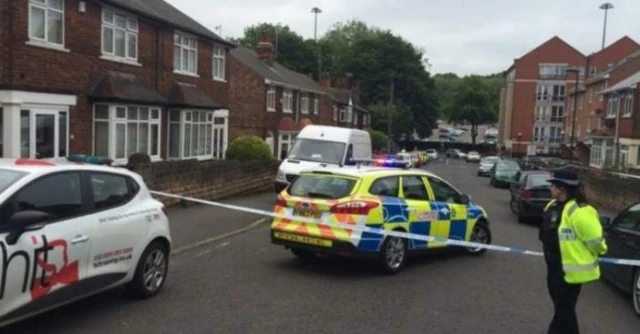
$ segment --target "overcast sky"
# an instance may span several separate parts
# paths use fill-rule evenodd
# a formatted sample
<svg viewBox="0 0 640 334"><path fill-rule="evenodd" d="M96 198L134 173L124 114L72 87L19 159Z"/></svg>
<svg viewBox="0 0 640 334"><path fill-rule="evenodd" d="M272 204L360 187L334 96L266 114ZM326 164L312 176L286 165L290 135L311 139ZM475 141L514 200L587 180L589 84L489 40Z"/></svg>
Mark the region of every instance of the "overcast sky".
<svg viewBox="0 0 640 334"><path fill-rule="evenodd" d="M600 0L390 0L166 0L212 30L221 25L223 37L240 37L246 26L260 22L283 23L307 38L312 38L314 31L313 15L310 11L315 5L324 11L318 17L318 35L322 36L336 22L358 19L381 28L389 29L425 50L435 73L453 72L460 75L471 74L488 74L505 70L511 65L512 61L556 34L585 54L599 50L601 46L604 12L598 8L604 1ZM609 10L607 45L626 34L640 42L640 0L614 0L615 9Z"/></svg>

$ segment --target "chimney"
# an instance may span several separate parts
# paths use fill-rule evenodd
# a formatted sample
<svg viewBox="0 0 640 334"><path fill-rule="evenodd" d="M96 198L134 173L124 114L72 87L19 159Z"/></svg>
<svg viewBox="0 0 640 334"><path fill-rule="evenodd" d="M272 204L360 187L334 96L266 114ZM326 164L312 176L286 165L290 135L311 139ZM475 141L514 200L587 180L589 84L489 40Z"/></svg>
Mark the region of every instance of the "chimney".
<svg viewBox="0 0 640 334"><path fill-rule="evenodd" d="M361 94L360 85L360 81L355 81L351 89L353 98L355 102L360 102L360 92Z"/></svg>
<svg viewBox="0 0 640 334"><path fill-rule="evenodd" d="M271 37L267 32L260 34L258 44L256 49L258 56L258 58L264 62L269 66L272 67L274 63L273 45L271 39Z"/></svg>
<svg viewBox="0 0 640 334"><path fill-rule="evenodd" d="M348 89L348 82L346 77L340 77L337 79L336 86L337 88L342 89Z"/></svg>
<svg viewBox="0 0 640 334"><path fill-rule="evenodd" d="M321 80L320 82L323 87L327 88L331 88L331 75L328 73L324 73L321 78Z"/></svg>

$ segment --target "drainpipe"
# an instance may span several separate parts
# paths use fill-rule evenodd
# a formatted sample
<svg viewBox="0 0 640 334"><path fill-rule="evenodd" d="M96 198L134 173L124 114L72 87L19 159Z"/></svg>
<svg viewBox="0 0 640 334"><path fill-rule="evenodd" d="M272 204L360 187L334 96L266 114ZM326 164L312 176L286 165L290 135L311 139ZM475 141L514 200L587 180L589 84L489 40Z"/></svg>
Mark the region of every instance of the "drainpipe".
<svg viewBox="0 0 640 334"><path fill-rule="evenodd" d="M620 111L621 102L620 94L616 91L615 95L617 99L616 114L616 125L614 141L615 141L614 160L614 165L617 170L619 166L619 133Z"/></svg>

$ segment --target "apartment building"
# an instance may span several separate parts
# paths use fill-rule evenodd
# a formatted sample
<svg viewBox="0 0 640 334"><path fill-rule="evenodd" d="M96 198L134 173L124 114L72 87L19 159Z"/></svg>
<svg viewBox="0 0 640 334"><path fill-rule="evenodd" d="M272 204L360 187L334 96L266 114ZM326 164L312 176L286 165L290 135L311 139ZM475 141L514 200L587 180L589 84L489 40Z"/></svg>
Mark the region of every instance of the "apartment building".
<svg viewBox="0 0 640 334"><path fill-rule="evenodd" d="M141 152L149 154L153 160L198 158L203 159L223 158L228 141L229 113L228 52L233 45L162 0L115 0L93 1L71 0L14 0L0 2L0 106L1 152L2 157L52 158L75 154L93 154L110 158L124 164L132 153Z"/></svg>
<svg viewBox="0 0 640 334"><path fill-rule="evenodd" d="M585 109L585 98L590 97L590 103L596 104L596 91L604 89L593 79L613 63L638 50L639 44L627 37L618 40L599 52L586 56L558 37L554 37L523 56L515 60L512 66L504 73L505 83L502 92L499 119L499 143L512 148L512 152L517 155L525 154L529 144L535 144L537 154L559 155L571 135L573 103L569 96L575 93L576 78L578 83L578 97L577 104L578 114ZM581 133L587 126L577 121L575 133ZM567 68L580 68L579 73L567 72ZM587 90L585 84L590 85Z"/></svg>

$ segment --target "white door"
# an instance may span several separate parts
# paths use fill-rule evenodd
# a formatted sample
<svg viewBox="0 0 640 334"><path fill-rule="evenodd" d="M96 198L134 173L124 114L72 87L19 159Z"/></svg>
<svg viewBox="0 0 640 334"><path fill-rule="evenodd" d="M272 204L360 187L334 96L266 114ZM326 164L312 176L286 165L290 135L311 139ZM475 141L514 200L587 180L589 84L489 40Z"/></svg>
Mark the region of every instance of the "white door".
<svg viewBox="0 0 640 334"><path fill-rule="evenodd" d="M214 138L213 136L214 142L214 158L219 159L225 159L227 137L226 130L226 119L221 117L214 117Z"/></svg>
<svg viewBox="0 0 640 334"><path fill-rule="evenodd" d="M50 109L32 109L32 113L30 119L29 144L29 157L38 159L55 158L67 155L67 149L68 145L67 140L68 126L67 112Z"/></svg>
<svg viewBox="0 0 640 334"><path fill-rule="evenodd" d="M27 185L1 206L0 213L0 273L7 273L0 278L0 322L35 312L86 294L89 287L85 283L90 252L93 222L84 215L86 206L82 202L82 190L80 173L75 172L63 172L41 178ZM13 214L27 210L33 210L45 212L51 215L52 219L37 228L33 228L20 234L16 242L11 245L8 239L7 222Z"/></svg>

